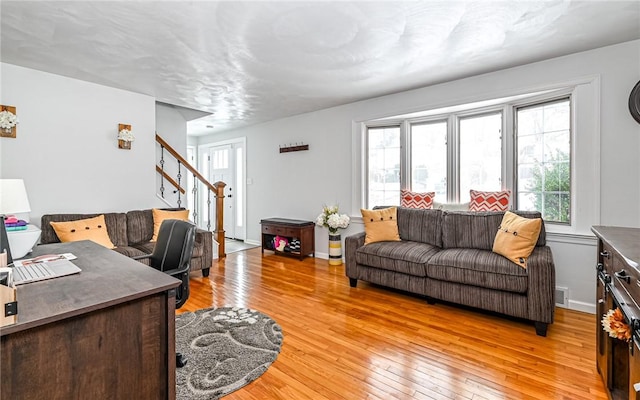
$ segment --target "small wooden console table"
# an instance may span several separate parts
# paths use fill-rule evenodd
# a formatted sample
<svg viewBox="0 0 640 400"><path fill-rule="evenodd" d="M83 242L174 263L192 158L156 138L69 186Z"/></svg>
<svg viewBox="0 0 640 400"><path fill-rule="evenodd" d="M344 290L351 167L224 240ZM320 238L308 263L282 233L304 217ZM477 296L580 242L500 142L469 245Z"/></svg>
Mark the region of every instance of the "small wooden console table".
<svg viewBox="0 0 640 400"><path fill-rule="evenodd" d="M78 257L73 261L82 271L78 274L21 285L17 289L18 314L17 323L0 328L1 344L0 399L176 399L175 364L175 288L180 284L179 280L90 241L37 245L32 255L71 253Z"/></svg>
<svg viewBox="0 0 640 400"><path fill-rule="evenodd" d="M596 338L596 364L611 400L640 400L640 246L640 229L616 227L594 226L592 230L598 238L597 271L597 291ZM614 308L619 308L631 330L631 338L629 342L610 337L601 325L602 316Z"/></svg>
<svg viewBox="0 0 640 400"><path fill-rule="evenodd" d="M314 256L315 252L314 248L315 244L315 223L311 221L300 220L281 218L271 218L261 220L262 230L262 254L265 249L273 251L277 254L292 256L297 257L301 260L308 255ZM273 246L273 239L277 236L285 237L290 241L295 238L300 240L300 246L299 250L289 252L276 250Z"/></svg>

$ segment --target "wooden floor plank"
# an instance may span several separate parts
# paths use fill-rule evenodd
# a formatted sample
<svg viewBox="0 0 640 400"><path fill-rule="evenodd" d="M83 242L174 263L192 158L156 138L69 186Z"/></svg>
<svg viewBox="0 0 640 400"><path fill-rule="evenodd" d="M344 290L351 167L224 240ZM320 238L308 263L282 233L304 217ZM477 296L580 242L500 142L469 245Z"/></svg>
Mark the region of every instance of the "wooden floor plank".
<svg viewBox="0 0 640 400"><path fill-rule="evenodd" d="M262 252L257 248L229 254L226 259L214 262L208 278L202 278L198 272L191 275L191 297L178 313L210 307L239 306L256 309L274 318L283 329L284 341L281 353L275 363L256 381L224 398L231 400L277 399L433 399L442 400L549 399L607 400L602 382L595 368L595 315L559 308L546 338L536 336L532 323L449 304L428 305L422 297L362 282L355 288L350 287L342 266L330 266L326 260L310 258L299 260Z"/></svg>

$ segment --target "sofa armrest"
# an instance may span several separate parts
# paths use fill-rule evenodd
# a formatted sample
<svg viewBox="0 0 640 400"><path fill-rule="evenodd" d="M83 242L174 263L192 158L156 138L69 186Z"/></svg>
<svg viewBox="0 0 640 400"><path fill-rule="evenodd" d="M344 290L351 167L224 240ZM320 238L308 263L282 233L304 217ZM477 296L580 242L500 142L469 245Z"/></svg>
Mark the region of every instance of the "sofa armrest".
<svg viewBox="0 0 640 400"><path fill-rule="evenodd" d="M364 245L365 237L365 232L355 234L351 235L345 238L345 272L347 276L352 277L357 276L356 271L356 250Z"/></svg>
<svg viewBox="0 0 640 400"><path fill-rule="evenodd" d="M213 241L212 232L197 228L194 246L194 258L192 258L190 270L193 271L207 269L211 267L213 255Z"/></svg>
<svg viewBox="0 0 640 400"><path fill-rule="evenodd" d="M528 301L529 319L535 321L547 323L552 323L554 319L555 303L555 267L551 250L548 246L536 246L527 261L527 270L529 278L528 287Z"/></svg>

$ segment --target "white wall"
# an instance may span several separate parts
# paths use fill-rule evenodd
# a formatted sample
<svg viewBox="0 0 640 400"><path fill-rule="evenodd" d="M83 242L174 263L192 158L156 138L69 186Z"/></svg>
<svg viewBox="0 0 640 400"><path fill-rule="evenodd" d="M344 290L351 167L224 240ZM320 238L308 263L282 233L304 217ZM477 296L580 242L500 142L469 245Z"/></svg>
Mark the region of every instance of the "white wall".
<svg viewBox="0 0 640 400"><path fill-rule="evenodd" d="M19 122L16 139L0 138L0 178L24 178L32 211L29 219L39 227L41 215L48 213L72 213L124 211L162 206L155 194L155 98L3 63L0 64L1 82L0 104L16 106ZM136 138L130 150L117 149L118 123L130 124Z"/></svg>
<svg viewBox="0 0 640 400"><path fill-rule="evenodd" d="M640 40L625 43L483 75L354 103L200 138L199 145L238 137L247 137L247 178L254 183L247 186L247 241L260 241L260 219L277 216L313 220L319 213L323 204L339 204L342 211L360 217L352 204L352 122L482 100L524 92L531 88L597 75L601 78L600 161L601 168L600 225L640 226L640 165L637 161L640 147L640 127L629 114L627 103L630 90L640 78ZM595 241L591 238L564 238L560 236L549 238L556 262L557 285L569 288L572 307L592 311L595 300ZM309 151L279 154L278 147L291 142L303 142L310 145ZM326 229L316 228L316 252L326 256L328 242ZM364 229L361 224L354 222L342 233L343 237Z"/></svg>
<svg viewBox="0 0 640 400"><path fill-rule="evenodd" d="M156 103L156 133L163 138L168 144L182 155L186 155L186 150L187 142L186 138L187 134L187 121L181 113L175 107L160 103Z"/></svg>
<svg viewBox="0 0 640 400"><path fill-rule="evenodd" d="M164 140L186 160L187 136L187 121L184 116L179 110L172 106L160 103L156 103L156 132ZM165 150L163 157L160 146L156 145L156 164L160 165L161 156L164 160L164 172L168 174L176 183L178 179L178 172L180 172L180 186L186 189L187 185L184 179L191 179L191 174L182 166L179 171L176 159ZM183 194L178 195L176 191L176 187L168 183L166 180L163 182L160 174L156 174L156 192L161 195L160 189L162 184L164 187L164 201L167 206L177 207L179 199L181 207L186 207L186 200Z"/></svg>

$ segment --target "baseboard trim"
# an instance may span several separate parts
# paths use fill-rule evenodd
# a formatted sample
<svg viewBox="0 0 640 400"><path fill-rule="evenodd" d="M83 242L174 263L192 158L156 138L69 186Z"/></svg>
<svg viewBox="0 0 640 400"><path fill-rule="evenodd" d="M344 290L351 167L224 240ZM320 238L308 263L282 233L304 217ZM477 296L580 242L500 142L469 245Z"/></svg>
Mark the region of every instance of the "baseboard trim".
<svg viewBox="0 0 640 400"><path fill-rule="evenodd" d="M591 303L584 302L572 300L569 300L569 309L588 313L592 314L596 314L596 308L595 304Z"/></svg>
<svg viewBox="0 0 640 400"><path fill-rule="evenodd" d="M253 245L260 246L262 245L260 241L252 240L244 240L244 243Z"/></svg>

